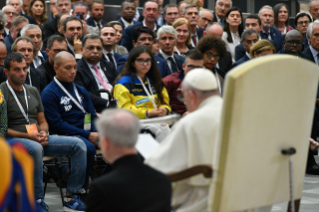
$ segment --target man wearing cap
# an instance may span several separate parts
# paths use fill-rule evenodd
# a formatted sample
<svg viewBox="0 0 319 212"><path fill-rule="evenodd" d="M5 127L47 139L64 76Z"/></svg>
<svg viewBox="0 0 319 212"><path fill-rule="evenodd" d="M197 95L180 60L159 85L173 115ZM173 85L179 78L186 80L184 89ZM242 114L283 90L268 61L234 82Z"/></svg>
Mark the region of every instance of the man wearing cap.
<svg viewBox="0 0 319 212"><path fill-rule="evenodd" d="M214 145L217 139L217 135L220 124L220 118L222 106L222 100L219 94L216 78L212 72L206 69L199 68L191 71L185 76L182 85L182 91L187 109L189 113L176 124L173 127L170 133L167 137L153 153L146 159L146 164L166 174L177 172L201 164L211 164L214 150ZM198 175L176 183L173 190L172 207L172 211L207 211L207 201L208 191L210 183L210 179L205 179L202 175Z"/></svg>

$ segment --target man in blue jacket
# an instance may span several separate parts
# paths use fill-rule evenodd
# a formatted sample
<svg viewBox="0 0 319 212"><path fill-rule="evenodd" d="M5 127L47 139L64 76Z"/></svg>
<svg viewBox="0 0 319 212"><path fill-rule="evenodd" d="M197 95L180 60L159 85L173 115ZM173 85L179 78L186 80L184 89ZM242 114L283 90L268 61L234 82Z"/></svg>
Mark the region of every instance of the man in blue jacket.
<svg viewBox="0 0 319 212"><path fill-rule="evenodd" d="M151 50L154 38L154 34L152 30L148 27L140 26L141 27L136 27L133 32L133 36L132 38L134 47L142 45L144 45L150 48ZM162 58L155 55L154 58L156 62L161 75L164 79L164 77L171 74L171 72L167 64L166 60ZM120 58L117 62L117 71L119 74L122 70L129 55L130 54L127 54Z"/></svg>
<svg viewBox="0 0 319 212"><path fill-rule="evenodd" d="M52 82L45 88L41 95L43 105L45 112L45 116L50 128L50 133L54 134L76 136L82 140L83 140L87 147L87 160L86 183L88 183L88 179L96 151L95 145L97 145L96 141L99 135L95 127L94 122L97 116L88 92L82 87L73 83L77 70L76 71L77 64L73 55L64 51L57 54L54 60L54 68L56 72L56 76Z"/></svg>

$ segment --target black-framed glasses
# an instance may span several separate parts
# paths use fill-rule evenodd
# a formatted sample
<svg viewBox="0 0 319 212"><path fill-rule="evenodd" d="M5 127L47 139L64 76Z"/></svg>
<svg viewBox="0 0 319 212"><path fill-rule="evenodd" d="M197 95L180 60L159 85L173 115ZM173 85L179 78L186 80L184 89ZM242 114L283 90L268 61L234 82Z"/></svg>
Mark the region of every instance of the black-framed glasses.
<svg viewBox="0 0 319 212"><path fill-rule="evenodd" d="M285 42L291 45L295 45L293 44L297 45L301 45L302 43L302 41L296 40L289 40L285 41Z"/></svg>
<svg viewBox="0 0 319 212"><path fill-rule="evenodd" d="M147 60L141 59L136 59L136 60L140 65L144 65L144 64L149 65L153 62L152 61L151 59L145 59Z"/></svg>
<svg viewBox="0 0 319 212"><path fill-rule="evenodd" d="M220 59L220 55L216 54L218 55L213 55L213 53L209 52L207 52L205 53L208 58L210 59L214 58L215 60L219 60Z"/></svg>
<svg viewBox="0 0 319 212"><path fill-rule="evenodd" d="M64 51L68 51L65 49L53 49L52 51L57 54L60 52Z"/></svg>
<svg viewBox="0 0 319 212"><path fill-rule="evenodd" d="M204 67L202 66L196 66L189 64L185 64L188 69L202 68Z"/></svg>
<svg viewBox="0 0 319 212"><path fill-rule="evenodd" d="M307 21L300 21L296 23L299 25L303 25L303 24L307 25L311 22Z"/></svg>

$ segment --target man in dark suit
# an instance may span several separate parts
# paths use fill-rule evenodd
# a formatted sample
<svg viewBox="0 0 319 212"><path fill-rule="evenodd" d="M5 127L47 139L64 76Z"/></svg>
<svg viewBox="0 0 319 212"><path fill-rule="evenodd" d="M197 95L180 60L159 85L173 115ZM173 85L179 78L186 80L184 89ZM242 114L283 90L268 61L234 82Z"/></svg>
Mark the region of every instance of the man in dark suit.
<svg viewBox="0 0 319 212"><path fill-rule="evenodd" d="M196 47L200 39L203 35L203 30L197 27L199 17L198 10L197 6L193 5L194 4L189 4L184 8L183 13L184 18L186 18L189 22L191 30L190 31L190 35L193 48L194 47Z"/></svg>
<svg viewBox="0 0 319 212"><path fill-rule="evenodd" d="M28 20L24 17L20 16L17 17L12 20L11 25L10 33L4 40L5 45L6 45L7 50L7 54L11 53L11 47L13 43L18 36L18 34L23 27L28 24Z"/></svg>
<svg viewBox="0 0 319 212"><path fill-rule="evenodd" d="M260 33L261 38L270 40L274 45L275 47L277 52L281 50L283 47L283 41L281 33L282 32L278 30L271 26L274 24L274 13L272 7L268 6L263 6L259 11L259 18L261 19L262 25L262 29Z"/></svg>
<svg viewBox="0 0 319 212"><path fill-rule="evenodd" d="M160 57L166 60L172 74L173 73L184 70L183 69L183 65L185 61L184 57L174 53L174 48L176 44L177 36L175 29L171 26L166 25L168 26L163 26L158 30L157 35L157 39L159 43L159 49L160 47L159 53L156 54L156 56Z"/></svg>
<svg viewBox="0 0 319 212"><path fill-rule="evenodd" d="M93 27L97 27L100 29L101 29L103 25L107 23L102 19L104 14L104 5L103 1L99 0L94 0L90 3L89 8L90 12L90 16L86 21L87 24Z"/></svg>
<svg viewBox="0 0 319 212"><path fill-rule="evenodd" d="M261 19L256 15L252 14L254 15L249 15L245 20L245 30L252 29L256 31L258 34L260 40L260 32L262 29ZM246 53L246 49L244 48L243 43L241 43L235 47L235 61L237 61L243 57L244 57Z"/></svg>
<svg viewBox="0 0 319 212"><path fill-rule="evenodd" d="M317 39L317 34L319 34L319 24L315 22L311 23L310 23L308 28L307 31L307 35L309 42L310 40L310 45L307 49L303 51L303 53L308 55L314 63L319 64L319 60L318 56L319 52L319 43Z"/></svg>
<svg viewBox="0 0 319 212"><path fill-rule="evenodd" d="M103 42L103 49L102 60L104 60L112 63L116 70L117 68L117 62L122 56L113 50L116 44L116 29L112 26L107 24L102 27L100 33L100 37L102 38Z"/></svg>
<svg viewBox="0 0 319 212"><path fill-rule="evenodd" d="M34 52L33 62L31 63L31 67L37 68L43 63L47 60L48 56L46 52L45 51L41 51L42 43L42 33L40 28L39 27L39 26L32 24L28 24L22 28L20 32L21 36L23 36L31 38L35 44L36 52Z"/></svg>
<svg viewBox="0 0 319 212"><path fill-rule="evenodd" d="M153 30L152 31L156 32L160 27L161 26L157 25L156 20L158 14L159 6L156 2L152 1L148 1L144 3L143 16L145 17L143 21L144 22L139 22L136 24L132 26L127 27L124 31L123 36L121 43L122 46L127 47L125 48L129 51L133 48L132 41L132 37L133 31L136 27L141 26L146 26Z"/></svg>
<svg viewBox="0 0 319 212"><path fill-rule="evenodd" d="M116 211L156 211L167 212L171 211L171 195L172 191L170 179L162 173L144 164L136 151L135 146L140 128L139 119L129 111L121 109L111 109L103 112L101 117L97 122L97 128L100 134L100 138L99 142L102 152L103 157L112 165L112 171L106 175L104 175L92 183L90 187L90 192L87 201L87 212L103 212L107 210L111 212ZM121 134L121 136L113 136Z"/></svg>
<svg viewBox="0 0 319 212"><path fill-rule="evenodd" d="M128 27L136 24L138 22L134 20L134 18L136 11L136 6L134 2L130 1L123 1L121 5L121 10L120 8L121 14L121 18L117 21L121 23L123 30L123 31Z"/></svg>
<svg viewBox="0 0 319 212"><path fill-rule="evenodd" d="M228 11L232 6L232 1L230 0L216 0L215 6L215 10L213 20L213 22L217 22L220 23L224 28L225 16Z"/></svg>
<svg viewBox="0 0 319 212"><path fill-rule="evenodd" d="M155 38L153 31L148 27L141 26L136 28L135 28L133 32L132 39L134 47L142 45L144 45L151 49L153 44L154 36ZM171 74L171 72L167 64L166 60L162 58L155 55L154 58L157 64L157 66L159 70L162 77L164 77ZM118 61L117 71L119 74L122 70L127 59L129 55L129 54L122 56Z"/></svg>
<svg viewBox="0 0 319 212"><path fill-rule="evenodd" d="M278 54L288 54L296 56L312 61L312 57L309 55L301 52L302 50L302 35L299 31L295 30L291 30L286 34L284 42L284 47L280 52L279 50Z"/></svg>
<svg viewBox="0 0 319 212"><path fill-rule="evenodd" d="M35 51L35 46L32 40L28 37L20 37L16 39L12 45L12 52L17 52L23 54L26 60L27 66L28 71L25 83L26 84L30 85L37 88L40 94L41 93L47 84L46 81L45 74L30 66L33 61L33 54Z"/></svg>
<svg viewBox="0 0 319 212"><path fill-rule="evenodd" d="M22 7L23 3L21 0L9 0L8 2L7 0L7 5L12 5L16 10L18 15L19 14L21 16L25 17L29 22L31 24L36 24L36 22L34 18L21 12L22 11Z"/></svg>
<svg viewBox="0 0 319 212"><path fill-rule="evenodd" d="M43 39L50 37L50 36L55 34L58 31L59 17L65 14L70 14L71 8L71 1L69 0L56 0L56 7L58 11L59 16L46 23L44 26L43 37Z"/></svg>
<svg viewBox="0 0 319 212"><path fill-rule="evenodd" d="M101 95L99 92L100 89L112 90L112 84L115 80L117 76L116 70L112 64L103 60L101 60L103 52L103 40L97 35L89 34L84 37L83 42L83 55L82 59L77 62L77 74L75 79L75 83L84 87L89 93L95 109L97 112L101 112L108 107L109 103L109 97L103 93Z"/></svg>
<svg viewBox="0 0 319 212"><path fill-rule="evenodd" d="M246 51L244 56L236 62L233 64L233 68L235 68L237 66L250 60L250 50L251 46L255 44L259 40L259 36L257 32L255 30L251 29L248 29L244 31L241 37L241 43L245 49Z"/></svg>
<svg viewBox="0 0 319 212"><path fill-rule="evenodd" d="M46 52L48 56L47 60L38 67L37 70L41 72L45 73L47 84L49 84L53 79L56 74L56 73L54 69L54 59L57 54L62 51L67 51L67 43L64 37L62 37L58 35L53 35L49 38L48 43L48 45L46 51Z"/></svg>

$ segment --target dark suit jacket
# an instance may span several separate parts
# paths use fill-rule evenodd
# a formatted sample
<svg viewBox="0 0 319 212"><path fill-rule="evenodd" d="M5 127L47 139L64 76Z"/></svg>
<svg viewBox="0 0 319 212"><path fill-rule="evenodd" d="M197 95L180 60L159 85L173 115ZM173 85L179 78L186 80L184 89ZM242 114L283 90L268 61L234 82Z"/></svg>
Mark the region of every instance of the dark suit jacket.
<svg viewBox="0 0 319 212"><path fill-rule="evenodd" d="M44 25L43 36L43 40L51 36L52 35L54 35L57 31L58 33L58 29L57 27L59 23L59 17L57 17L48 22Z"/></svg>
<svg viewBox="0 0 319 212"><path fill-rule="evenodd" d="M86 21L87 24L93 27L97 27L92 17L90 16ZM108 23L106 22L105 22L102 18L101 20L101 24L104 25Z"/></svg>
<svg viewBox="0 0 319 212"><path fill-rule="evenodd" d="M45 51L47 47L47 44L49 37L48 37L44 39L43 42L42 49L40 50ZM64 35L61 35L59 32L58 30L54 35L60 35L62 37L64 37Z"/></svg>
<svg viewBox="0 0 319 212"><path fill-rule="evenodd" d="M167 64L166 60L162 58L155 55L154 58L157 64L157 66L159 70L162 77L163 78L171 74L171 72ZM127 59L129 54L122 56L118 61L117 71L119 74L122 70Z"/></svg>
<svg viewBox="0 0 319 212"><path fill-rule="evenodd" d="M41 94L42 90L43 91L47 84L46 80L45 73L41 72L34 68L30 66L30 70L31 80L32 86L37 88L40 94ZM27 82L26 84L28 84Z"/></svg>
<svg viewBox="0 0 319 212"><path fill-rule="evenodd" d="M310 62L314 61L312 54L311 56L308 54L301 52L298 54L298 57L300 57L307 60L312 61ZM278 54L288 54L286 53L285 53L284 48L277 53ZM310 52L310 49L309 50Z"/></svg>
<svg viewBox="0 0 319 212"><path fill-rule="evenodd" d="M125 47L126 47L126 49L130 52L133 47L132 41L132 37L134 28L138 27L139 26L143 26L143 22L137 22L135 25L128 27L123 31L123 36L121 41L121 45ZM156 31L161 27L157 25L157 22L156 24L156 29L157 29Z"/></svg>
<svg viewBox="0 0 319 212"><path fill-rule="evenodd" d="M235 68L237 66L250 60L250 58L245 54L243 57L233 64L232 68Z"/></svg>
<svg viewBox="0 0 319 212"><path fill-rule="evenodd" d="M92 73L89 67L84 59L83 58L77 62L77 72L76 77L74 82L79 85L85 88L89 93L91 99L93 103L94 107L97 112L100 112L105 109L108 102L108 100L101 98L99 91L99 89L93 74ZM117 74L116 70L112 64L103 60L100 60L100 65L106 77L111 84L116 80Z"/></svg>
<svg viewBox="0 0 319 212"><path fill-rule="evenodd" d="M4 72L4 68L2 67L0 67L0 85L3 81L4 83L7 79L7 76Z"/></svg>
<svg viewBox="0 0 319 212"><path fill-rule="evenodd" d="M114 57L116 61L115 61L117 64L118 60L123 56L115 52L114 53ZM103 60L107 62L108 62L108 61L104 54L102 54L102 56L101 60Z"/></svg>
<svg viewBox="0 0 319 212"><path fill-rule="evenodd" d="M112 171L91 183L90 190L87 201L87 212L136 212L170 212L170 206L172 189L170 180L167 176L144 164L140 158L136 155L127 155L129 156L124 156L116 160L112 165Z"/></svg>
<svg viewBox="0 0 319 212"><path fill-rule="evenodd" d="M228 50L226 53L225 59L224 57L222 60L220 60L218 64L219 64L219 68L226 73L232 68L232 57L230 52Z"/></svg>
<svg viewBox="0 0 319 212"><path fill-rule="evenodd" d="M198 41L199 40L203 37L203 34L204 30L197 27L196 28L197 33L198 37Z"/></svg>
<svg viewBox="0 0 319 212"><path fill-rule="evenodd" d="M37 24L34 18L31 16L24 14L23 15L20 11L20 16L23 16L28 19L29 23L29 24L33 24L37 25Z"/></svg>
<svg viewBox="0 0 319 212"><path fill-rule="evenodd" d="M117 21L121 23L123 30L124 31L126 29L124 23L121 18L118 20ZM133 20L133 23L134 25L139 22Z"/></svg>
<svg viewBox="0 0 319 212"><path fill-rule="evenodd" d="M307 49L302 52L303 54L308 55L311 60L311 61L315 63L315 60L312 53L310 49L310 45Z"/></svg>
<svg viewBox="0 0 319 212"><path fill-rule="evenodd" d="M281 33L282 32L272 27L270 29L270 35L272 39L271 41L274 45L276 49L276 52L280 51L283 47L283 41ZM261 31L260 34L261 38L264 39L268 39L266 34Z"/></svg>
<svg viewBox="0 0 319 212"><path fill-rule="evenodd" d="M50 84L56 74L54 69L52 65L50 64L48 59L38 67L37 70L43 73L45 73L45 77L46 77L47 84Z"/></svg>
<svg viewBox="0 0 319 212"><path fill-rule="evenodd" d="M185 57L179 55L175 53L174 54L174 58L176 62L177 68L178 66L178 71L182 71L183 69L182 65L183 65L185 61ZM165 60L161 53L160 52L156 54L156 56L161 58ZM171 73L173 73L172 70Z"/></svg>
<svg viewBox="0 0 319 212"><path fill-rule="evenodd" d="M237 61L243 57L244 57L246 50L243 45L242 43L238 45L235 47L235 61Z"/></svg>
<svg viewBox="0 0 319 212"><path fill-rule="evenodd" d="M14 42L12 37L11 34L7 36L6 36L4 40L4 43L6 47L7 51L7 56L10 52L11 54L11 47L13 43Z"/></svg>

